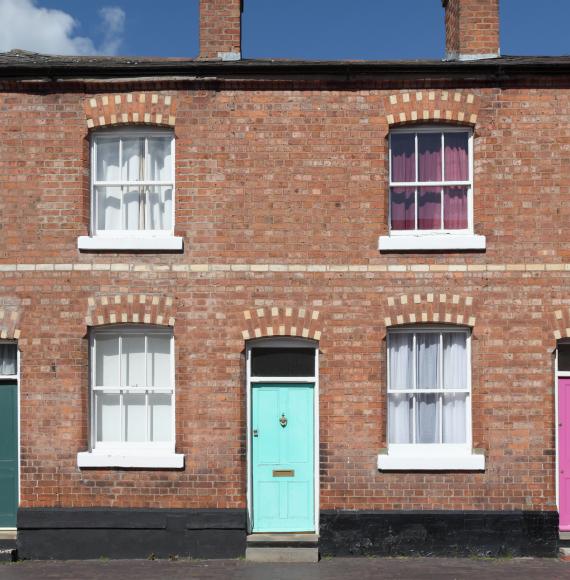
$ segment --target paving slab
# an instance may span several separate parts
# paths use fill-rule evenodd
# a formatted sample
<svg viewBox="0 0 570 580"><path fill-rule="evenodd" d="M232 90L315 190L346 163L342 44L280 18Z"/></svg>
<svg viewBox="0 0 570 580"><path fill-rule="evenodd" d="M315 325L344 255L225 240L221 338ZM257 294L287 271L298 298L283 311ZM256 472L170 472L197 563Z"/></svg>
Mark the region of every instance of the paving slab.
<svg viewBox="0 0 570 580"><path fill-rule="evenodd" d="M334 558L321 560L319 564L268 564L248 562L242 560L208 561L186 560L171 561L165 560L63 561L30 561L0 564L0 580L98 580L153 580L160 578L171 580L183 579L220 580L358 580L409 580L424 579L453 580L470 579L531 580L570 579L570 563L554 559L522 558L488 560L472 559L419 558Z"/></svg>

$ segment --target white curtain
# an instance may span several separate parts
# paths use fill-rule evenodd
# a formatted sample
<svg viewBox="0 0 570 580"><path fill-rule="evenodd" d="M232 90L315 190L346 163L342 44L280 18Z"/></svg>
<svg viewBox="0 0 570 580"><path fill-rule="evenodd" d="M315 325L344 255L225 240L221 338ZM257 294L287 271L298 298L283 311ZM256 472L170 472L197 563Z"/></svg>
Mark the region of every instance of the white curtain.
<svg viewBox="0 0 570 580"><path fill-rule="evenodd" d="M466 333L443 333L443 378L444 388L449 389L463 389L467 388L467 363L466 340Z"/></svg>
<svg viewBox="0 0 570 580"><path fill-rule="evenodd" d="M144 442L146 439L146 433L147 419L145 398L145 394L130 393L123 395L123 412L124 442Z"/></svg>
<svg viewBox="0 0 570 580"><path fill-rule="evenodd" d="M96 371L95 376L96 386L107 387L118 387L120 383L119 380L119 340L118 336L106 336L102 335L97 337L95 345L96 355Z"/></svg>
<svg viewBox="0 0 570 580"><path fill-rule="evenodd" d="M16 375L17 371L17 348L15 344L0 344L0 375Z"/></svg>
<svg viewBox="0 0 570 580"><path fill-rule="evenodd" d="M416 335L417 351L417 387L420 389L435 389L439 388L439 352L440 334L419 333Z"/></svg>
<svg viewBox="0 0 570 580"><path fill-rule="evenodd" d="M172 396L169 394L149 394L150 418L150 431L151 441L155 442L168 441L172 440Z"/></svg>
<svg viewBox="0 0 570 580"><path fill-rule="evenodd" d="M413 350L413 335L410 333L391 333L389 337L390 375L390 390L407 389L414 389L413 378L413 360L412 356Z"/></svg>
<svg viewBox="0 0 570 580"><path fill-rule="evenodd" d="M388 442L394 444L407 444L413 442L413 400L411 395L407 394L389 394L388 420L389 432Z"/></svg>
<svg viewBox="0 0 570 580"><path fill-rule="evenodd" d="M443 398L443 443L451 443L460 444L466 442L466 394L446 394Z"/></svg>
<svg viewBox="0 0 570 580"><path fill-rule="evenodd" d="M145 337L140 335L126 335L122 337L121 362L121 386L132 387L136 386L141 387L146 387L145 351Z"/></svg>
<svg viewBox="0 0 570 580"><path fill-rule="evenodd" d="M435 394L418 394L416 397L416 443L422 443L426 444L433 443L439 443L440 420L439 405L439 396Z"/></svg>
<svg viewBox="0 0 570 580"><path fill-rule="evenodd" d="M96 436L98 442L115 442L121 440L120 425L121 425L120 414L120 394L109 394L98 391L95 396L96 416Z"/></svg>
<svg viewBox="0 0 570 580"><path fill-rule="evenodd" d="M159 388L169 388L171 385L171 376L170 337L164 336L148 336L148 342L147 365L147 385Z"/></svg>

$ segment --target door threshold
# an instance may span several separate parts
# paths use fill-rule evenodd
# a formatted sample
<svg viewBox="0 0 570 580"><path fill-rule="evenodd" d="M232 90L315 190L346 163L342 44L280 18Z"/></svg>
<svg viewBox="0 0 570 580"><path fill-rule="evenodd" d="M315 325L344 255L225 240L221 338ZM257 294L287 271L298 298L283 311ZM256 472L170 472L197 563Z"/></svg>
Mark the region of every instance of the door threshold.
<svg viewBox="0 0 570 580"><path fill-rule="evenodd" d="M0 540L15 540L17 537L17 529L15 528L0 528Z"/></svg>

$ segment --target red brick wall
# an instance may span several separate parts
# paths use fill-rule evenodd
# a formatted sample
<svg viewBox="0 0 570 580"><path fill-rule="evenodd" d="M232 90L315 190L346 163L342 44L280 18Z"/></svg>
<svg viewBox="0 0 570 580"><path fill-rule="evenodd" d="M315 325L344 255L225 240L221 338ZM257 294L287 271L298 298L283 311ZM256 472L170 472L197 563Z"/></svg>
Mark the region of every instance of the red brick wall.
<svg viewBox="0 0 570 580"><path fill-rule="evenodd" d="M454 100L455 87L436 86L469 113L475 115L475 232L488 236L486 253L378 254L378 237L387 233L387 117L424 110L415 92L431 92L421 84L402 90L327 90L245 86L211 91L203 84L194 88L153 90L176 100L176 233L185 239L184 254L77 253L77 237L88 233L89 214L87 101L98 94L13 92L0 94L0 293L17 313L22 357L22 506L240 507L245 505L245 398L243 352L244 311L272 307L319 311L322 509L552 509L555 505L553 363L557 309L568 309L570 231L565 227L570 197L568 131L570 91L533 83L536 88L460 89L460 102ZM176 345L177 451L187 455L184 471L78 470L75 454L87 448L88 402L87 318L93 310L89 299L118 294L172 297ZM413 295L447 294L452 316L473 317L473 443L488 455L485 473L378 473L376 457L386 443L385 318L399 316L387 299L407 294L411 310L401 310L404 317L414 312ZM117 88L109 85L100 94L117 94Z"/></svg>
<svg viewBox="0 0 570 580"><path fill-rule="evenodd" d="M500 34L499 11L499 0L443 0L446 11L445 17L446 37L446 51L449 56L490 55L498 55L500 46L499 39Z"/></svg>

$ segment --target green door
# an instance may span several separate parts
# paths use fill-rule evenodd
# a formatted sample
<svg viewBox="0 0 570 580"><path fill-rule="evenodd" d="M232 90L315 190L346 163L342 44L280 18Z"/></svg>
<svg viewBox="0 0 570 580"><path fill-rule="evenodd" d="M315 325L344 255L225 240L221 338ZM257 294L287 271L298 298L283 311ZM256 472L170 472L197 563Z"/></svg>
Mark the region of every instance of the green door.
<svg viewBox="0 0 570 580"><path fill-rule="evenodd" d="M0 382L0 528L9 527L16 527L16 516L18 504L18 431L17 408L17 385L15 381Z"/></svg>
<svg viewBox="0 0 570 580"><path fill-rule="evenodd" d="M253 532L314 532L314 383L253 383L252 388L252 428Z"/></svg>

